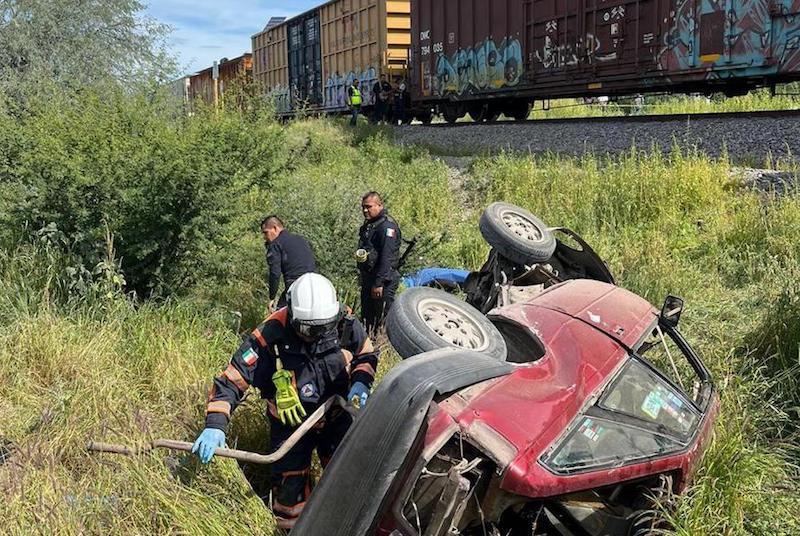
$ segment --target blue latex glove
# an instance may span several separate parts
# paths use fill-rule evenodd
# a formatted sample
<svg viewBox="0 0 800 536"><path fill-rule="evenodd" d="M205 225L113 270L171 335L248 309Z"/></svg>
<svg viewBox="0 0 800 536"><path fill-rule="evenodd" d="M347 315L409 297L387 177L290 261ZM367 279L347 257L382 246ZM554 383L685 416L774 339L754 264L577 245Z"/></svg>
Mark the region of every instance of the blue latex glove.
<svg viewBox="0 0 800 536"><path fill-rule="evenodd" d="M225 433L219 429L209 428L205 428L192 446L191 452L197 454L203 464L208 464L214 456L215 449L225 446Z"/></svg>
<svg viewBox="0 0 800 536"><path fill-rule="evenodd" d="M353 406L359 409L365 407L370 393L369 388L361 382L355 382L352 386L348 394L347 399Z"/></svg>

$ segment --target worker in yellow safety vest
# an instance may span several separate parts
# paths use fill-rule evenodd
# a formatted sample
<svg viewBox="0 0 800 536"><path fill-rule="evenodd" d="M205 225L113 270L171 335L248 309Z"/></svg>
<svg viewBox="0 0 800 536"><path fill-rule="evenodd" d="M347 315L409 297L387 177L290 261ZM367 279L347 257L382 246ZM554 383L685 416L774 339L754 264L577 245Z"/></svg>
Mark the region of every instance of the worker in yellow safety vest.
<svg viewBox="0 0 800 536"><path fill-rule="evenodd" d="M362 98L359 86L359 79L354 79L347 92L347 102L352 114L350 123L353 127L357 124L357 120L362 104Z"/></svg>

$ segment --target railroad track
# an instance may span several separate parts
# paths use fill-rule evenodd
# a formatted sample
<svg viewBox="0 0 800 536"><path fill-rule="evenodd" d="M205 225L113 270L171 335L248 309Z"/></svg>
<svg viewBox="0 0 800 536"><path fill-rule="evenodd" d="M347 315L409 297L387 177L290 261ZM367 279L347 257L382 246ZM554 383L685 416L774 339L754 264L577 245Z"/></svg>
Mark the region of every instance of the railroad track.
<svg viewBox="0 0 800 536"><path fill-rule="evenodd" d="M478 122L434 123L427 125L417 124L412 126L431 128L444 128L465 127L483 125L511 125L569 123L642 123L676 121L735 119L762 119L767 118L783 119L793 117L800 118L800 110L769 110L767 111L737 112L706 112L702 113L635 115L582 117L529 119L524 121L504 120Z"/></svg>
<svg viewBox="0 0 800 536"><path fill-rule="evenodd" d="M697 150L716 158L724 154L735 162L758 166L769 160L800 155L800 110L733 113L714 113L550 119L539 119L520 122L510 121L403 126L394 128L394 137L397 142L408 145L422 145L441 155L464 155L494 153L505 151L533 154L551 153L576 156L584 153L617 155L629 153L633 146L647 151L659 150L666 154L676 147Z"/></svg>

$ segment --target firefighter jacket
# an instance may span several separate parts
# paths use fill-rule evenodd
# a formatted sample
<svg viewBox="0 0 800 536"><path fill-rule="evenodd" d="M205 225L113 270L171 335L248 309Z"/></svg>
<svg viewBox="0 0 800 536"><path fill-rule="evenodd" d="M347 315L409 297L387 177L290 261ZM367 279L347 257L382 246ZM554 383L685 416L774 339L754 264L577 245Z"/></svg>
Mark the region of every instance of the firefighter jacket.
<svg viewBox="0 0 800 536"><path fill-rule="evenodd" d="M359 249L367 250L368 256L366 262L357 264L361 274L362 283L374 286L387 286L392 282L398 279L399 252L401 241L401 234L398 224L383 210L377 217L364 223L359 230Z"/></svg>
<svg viewBox="0 0 800 536"><path fill-rule="evenodd" d="M356 318L348 314L340 321L336 330L332 330L317 341L310 343L302 340L289 323L288 308L283 308L273 314L253 331L234 354L225 370L216 377L209 395L206 416L206 427L219 429L225 431L232 413L242 401L245 393L251 385L257 387L274 413L275 388L271 378L276 370L276 357L280 357L284 369L291 371L301 402L310 415L318 406L334 395L346 396L352 384L359 381L371 388L378 362L378 353L363 326Z"/></svg>

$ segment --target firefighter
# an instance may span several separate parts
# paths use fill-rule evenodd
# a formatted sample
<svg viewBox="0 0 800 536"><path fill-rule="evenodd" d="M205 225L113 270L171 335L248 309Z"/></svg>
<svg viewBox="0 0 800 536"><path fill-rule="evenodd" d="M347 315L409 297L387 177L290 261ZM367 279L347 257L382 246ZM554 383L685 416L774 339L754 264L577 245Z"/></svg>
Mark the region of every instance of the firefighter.
<svg viewBox="0 0 800 536"><path fill-rule="evenodd" d="M226 429L231 416L250 386L256 386L267 401L270 429L270 451L274 452L314 410L334 395L341 395L357 407L363 407L367 402L377 366L378 354L361 323L341 308L332 282L318 274L304 274L289 288L288 307L280 309L255 329L234 354L225 371L215 378L208 400L205 428L192 447L204 464L210 462L216 448L224 446ZM317 425L282 458L272 466L272 506L279 528L292 529L311 491L310 471L312 452L316 447L322 466L326 466L351 424L348 412L331 410L321 425Z"/></svg>
<svg viewBox="0 0 800 536"><path fill-rule="evenodd" d="M398 225L388 214L379 193L372 191L362 196L361 209L365 220L359 231L359 243L356 255L357 266L360 272L361 292L362 318L369 333L374 333L381 325L393 302L400 278L399 271L399 250L401 242L401 233Z"/></svg>
<svg viewBox="0 0 800 536"><path fill-rule="evenodd" d="M302 237L285 230L283 222L277 216L273 215L264 219L261 224L261 228L267 251L267 262L269 267L268 282L269 287L270 311L286 306L286 292L293 282L305 273L316 272L316 263L314 255L307 241ZM281 275L284 280L284 289L276 304L276 300Z"/></svg>

